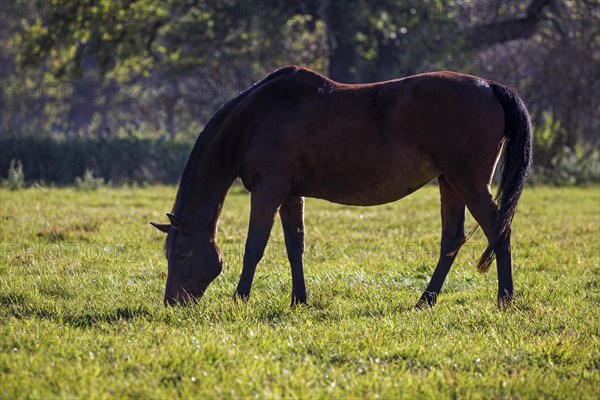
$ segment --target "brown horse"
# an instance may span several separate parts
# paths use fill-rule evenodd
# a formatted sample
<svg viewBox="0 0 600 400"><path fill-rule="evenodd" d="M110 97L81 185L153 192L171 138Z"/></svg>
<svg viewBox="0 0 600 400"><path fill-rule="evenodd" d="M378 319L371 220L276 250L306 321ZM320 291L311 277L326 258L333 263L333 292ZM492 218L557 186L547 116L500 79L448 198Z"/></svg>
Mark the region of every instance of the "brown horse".
<svg viewBox="0 0 600 400"><path fill-rule="evenodd" d="M165 246L168 265L165 305L199 298L222 270L221 254L216 242L218 220L227 191L237 176L251 193L251 211L241 277L234 298L248 299L256 268L266 246L276 215L280 213L292 275L292 303L305 303L306 295L303 268L304 236L304 195L343 204L366 206L388 203L404 197L437 178L441 194L442 235L440 257L430 282L416 306L433 306L460 247L466 240L464 225L466 206L484 231L489 243L478 264L479 271L487 271L495 255L497 259L499 301L504 304L514 297L510 240L510 227L531 161L531 124L525 105L513 89L481 78L450 72L428 73L380 83L351 85L338 83L305 68L291 66L277 70L227 103L214 115L198 138L183 172L169 224L152 224L167 234ZM503 170L496 200L490 193L490 182L504 147Z"/></svg>

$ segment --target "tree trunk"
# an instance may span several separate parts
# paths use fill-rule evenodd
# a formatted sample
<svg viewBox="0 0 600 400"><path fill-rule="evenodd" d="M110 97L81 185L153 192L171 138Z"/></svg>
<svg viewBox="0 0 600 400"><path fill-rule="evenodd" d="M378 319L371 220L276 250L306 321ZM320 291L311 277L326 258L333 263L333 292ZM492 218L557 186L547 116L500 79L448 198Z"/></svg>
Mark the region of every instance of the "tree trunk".
<svg viewBox="0 0 600 400"><path fill-rule="evenodd" d="M334 80L345 83L356 83L358 79L358 56L356 52L356 18L359 11L352 6L358 7L358 2L349 2L334 0L324 2L322 9L327 26L327 36L330 49L329 60L329 76Z"/></svg>
<svg viewBox="0 0 600 400"><path fill-rule="evenodd" d="M165 121L165 128L170 138L175 138L176 134L175 119L175 106L181 95L178 84L176 80L170 80L167 90L167 94L165 97L166 102L165 107L166 120Z"/></svg>

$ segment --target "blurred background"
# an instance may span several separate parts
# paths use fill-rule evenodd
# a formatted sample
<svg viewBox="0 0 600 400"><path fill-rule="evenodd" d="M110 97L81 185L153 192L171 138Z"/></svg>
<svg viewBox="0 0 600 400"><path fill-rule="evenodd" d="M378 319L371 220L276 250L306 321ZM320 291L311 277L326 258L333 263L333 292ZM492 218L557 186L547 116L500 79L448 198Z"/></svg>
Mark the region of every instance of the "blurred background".
<svg viewBox="0 0 600 400"><path fill-rule="evenodd" d="M78 185L176 183L193 143L207 121L225 102L273 70L289 64L304 65L343 83L380 81L433 70L451 70L478 75L516 87L528 105L536 129L533 183L588 184L600 181L600 3L596 0L447 1L329 0L265 1L133 0L23 1L0 0L0 89L0 173L4 185L14 188L30 185L73 184Z"/></svg>

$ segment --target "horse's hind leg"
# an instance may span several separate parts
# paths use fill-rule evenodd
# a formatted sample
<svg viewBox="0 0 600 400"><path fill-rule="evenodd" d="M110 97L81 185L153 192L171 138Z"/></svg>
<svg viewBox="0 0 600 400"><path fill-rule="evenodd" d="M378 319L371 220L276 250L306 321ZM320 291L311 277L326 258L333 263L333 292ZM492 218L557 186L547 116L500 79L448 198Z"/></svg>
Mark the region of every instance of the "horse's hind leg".
<svg viewBox="0 0 600 400"><path fill-rule="evenodd" d="M420 308L433 306L456 256L465 239L464 223L465 219L465 203L458 193L451 187L442 175L438 179L441 197L442 234L440 256L436 267L428 286L415 307Z"/></svg>
<svg viewBox="0 0 600 400"><path fill-rule="evenodd" d="M304 238L304 199L301 197L288 197L283 203L279 212L282 223L288 258L291 266L292 276L292 296L291 305L306 303L306 293L303 268Z"/></svg>
<svg viewBox="0 0 600 400"><path fill-rule="evenodd" d="M470 212L482 228L488 240L493 237L496 224L496 218L498 214L498 207L488 187L474 190L465 190L459 189L462 196ZM511 302L514 296L514 292L510 243L510 229L506 239L494 249L496 258L498 277L498 300L501 307Z"/></svg>

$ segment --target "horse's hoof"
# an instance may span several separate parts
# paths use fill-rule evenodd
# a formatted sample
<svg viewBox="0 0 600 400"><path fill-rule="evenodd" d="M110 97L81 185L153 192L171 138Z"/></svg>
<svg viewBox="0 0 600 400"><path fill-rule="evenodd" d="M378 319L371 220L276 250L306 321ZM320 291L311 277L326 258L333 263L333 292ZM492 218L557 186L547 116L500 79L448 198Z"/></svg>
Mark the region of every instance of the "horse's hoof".
<svg viewBox="0 0 600 400"><path fill-rule="evenodd" d="M436 304L437 298L437 294L432 292L424 292L418 302L415 304L414 308L420 310L424 310L432 308Z"/></svg>
<svg viewBox="0 0 600 400"><path fill-rule="evenodd" d="M499 295L498 298L498 308L502 311L504 311L511 307L514 303L515 299L515 297L514 293L504 293L506 294Z"/></svg>
<svg viewBox="0 0 600 400"><path fill-rule="evenodd" d="M297 297L294 295L292 295L290 307L294 307L296 306L303 305L307 304L307 300L306 296L301 297Z"/></svg>
<svg viewBox="0 0 600 400"><path fill-rule="evenodd" d="M235 292L232 298L234 302L238 303L238 300L245 304L246 303L247 303L249 299L249 295L246 294L246 295Z"/></svg>

